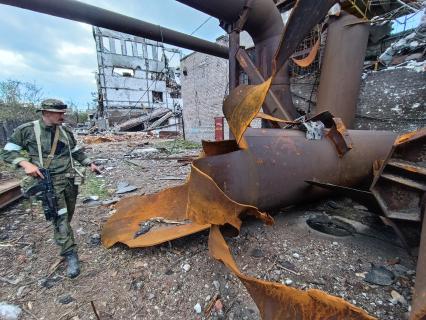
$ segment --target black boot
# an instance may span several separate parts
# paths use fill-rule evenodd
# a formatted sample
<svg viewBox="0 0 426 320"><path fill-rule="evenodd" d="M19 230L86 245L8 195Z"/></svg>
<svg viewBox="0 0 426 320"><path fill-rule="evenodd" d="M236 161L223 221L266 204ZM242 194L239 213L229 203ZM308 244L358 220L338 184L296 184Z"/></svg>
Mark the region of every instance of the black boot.
<svg viewBox="0 0 426 320"><path fill-rule="evenodd" d="M80 269L78 257L77 253L74 251L68 252L70 253L65 254L65 256L67 263L67 275L69 278L73 278L77 277L80 273Z"/></svg>

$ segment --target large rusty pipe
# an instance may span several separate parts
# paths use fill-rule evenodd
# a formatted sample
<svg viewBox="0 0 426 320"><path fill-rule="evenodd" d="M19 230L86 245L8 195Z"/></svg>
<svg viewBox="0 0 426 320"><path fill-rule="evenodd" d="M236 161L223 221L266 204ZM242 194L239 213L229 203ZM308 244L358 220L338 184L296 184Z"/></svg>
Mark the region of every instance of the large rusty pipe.
<svg viewBox="0 0 426 320"><path fill-rule="evenodd" d="M319 188L310 186L304 181L309 180L316 180L344 186L353 186L362 182L371 174L373 162L378 159L385 159L390 150L396 137L396 133L381 131L349 131L354 147L341 158L337 154L335 147L329 139L315 140L307 140L303 132L296 130L257 129L248 129L245 135L249 147L248 149L196 160L195 165L213 179L229 198L240 203L252 205L264 210L280 207L311 200L326 193Z"/></svg>
<svg viewBox="0 0 426 320"><path fill-rule="evenodd" d="M255 64L264 78L269 78L272 74L272 63L276 51L280 43L281 37L284 27L283 21L280 13L275 4L272 0L253 0L249 2L245 0L176 0L182 3L215 17L229 24L236 22L244 10L245 5L249 3L250 10L244 28L252 37L255 45L256 59ZM275 77L271 89L281 102L283 109L271 115L282 118L289 119L293 119L299 116L293 104L291 97L289 76L287 68L282 68ZM269 113L266 109L265 112Z"/></svg>
<svg viewBox="0 0 426 320"><path fill-rule="evenodd" d="M228 58L228 49L215 43L211 42L166 28L139 20L131 17L116 13L94 6L77 1L71 0L30 0L0 0L0 3L30 10L72 20L78 21L105 28L166 43L173 45L223 58Z"/></svg>
<svg viewBox="0 0 426 320"><path fill-rule="evenodd" d="M318 91L316 112L329 111L334 115L341 118L348 128L352 128L354 122L363 66L364 58L368 40L369 32L369 26L363 23L353 24L362 21L354 16L343 13L340 17L336 18L330 23L327 34L327 38L324 57L323 59Z"/></svg>

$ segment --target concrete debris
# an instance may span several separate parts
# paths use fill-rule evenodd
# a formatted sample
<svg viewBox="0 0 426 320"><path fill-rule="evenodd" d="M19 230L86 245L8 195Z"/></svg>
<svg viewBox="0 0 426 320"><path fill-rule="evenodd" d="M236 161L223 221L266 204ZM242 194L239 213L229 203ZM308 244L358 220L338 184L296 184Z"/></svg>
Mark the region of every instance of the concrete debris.
<svg viewBox="0 0 426 320"><path fill-rule="evenodd" d="M391 293L392 298L390 302L394 304L399 303L403 305L408 305L407 301L406 300L401 294L394 290L392 290Z"/></svg>
<svg viewBox="0 0 426 320"><path fill-rule="evenodd" d="M370 271L366 274L365 279L365 281L374 284L378 285L387 286L391 285L394 281L395 280L395 276L393 272L383 266L377 266L373 264L371 267Z"/></svg>
<svg viewBox="0 0 426 320"><path fill-rule="evenodd" d="M0 319L5 320L18 320L22 314L22 310L19 306L7 303L8 302L1 301L0 304Z"/></svg>
<svg viewBox="0 0 426 320"><path fill-rule="evenodd" d="M58 301L60 304L64 304L65 305L70 303L74 301L75 299L68 293L64 293L66 294L63 294L58 297Z"/></svg>
<svg viewBox="0 0 426 320"><path fill-rule="evenodd" d="M197 303L194 307L195 312L198 314L200 314L202 312L202 308L200 304L201 303Z"/></svg>
<svg viewBox="0 0 426 320"><path fill-rule="evenodd" d="M182 269L186 272L190 271L191 267L190 265L186 263L186 265L185 263L182 267Z"/></svg>
<svg viewBox="0 0 426 320"><path fill-rule="evenodd" d="M117 185L117 191L114 193L118 194L122 194L131 192L136 190L139 189L135 186L130 185L128 182L124 181L125 182L119 182Z"/></svg>

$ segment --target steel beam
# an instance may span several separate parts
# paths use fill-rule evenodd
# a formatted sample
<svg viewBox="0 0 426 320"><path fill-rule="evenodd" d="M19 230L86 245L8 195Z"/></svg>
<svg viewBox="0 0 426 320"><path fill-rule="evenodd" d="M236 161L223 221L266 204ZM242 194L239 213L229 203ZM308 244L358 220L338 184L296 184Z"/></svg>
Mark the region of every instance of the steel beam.
<svg viewBox="0 0 426 320"><path fill-rule="evenodd" d="M0 0L0 3L51 15L67 19L81 22L149 39L173 45L223 58L228 58L228 48L208 41L143 21L94 6L77 1L71 0L30 0Z"/></svg>

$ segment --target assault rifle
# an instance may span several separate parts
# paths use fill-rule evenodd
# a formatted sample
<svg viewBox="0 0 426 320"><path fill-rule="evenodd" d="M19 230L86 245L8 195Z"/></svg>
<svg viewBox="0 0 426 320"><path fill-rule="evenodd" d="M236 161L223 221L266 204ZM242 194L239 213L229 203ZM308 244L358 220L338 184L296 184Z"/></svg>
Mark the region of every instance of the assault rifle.
<svg viewBox="0 0 426 320"><path fill-rule="evenodd" d="M44 168L38 168L44 177L44 179L39 179L39 182L29 188L24 192L24 196L28 197L36 195L38 199L42 201L43 210L46 220L50 221L51 220L56 221L58 217L57 199L54 191L53 184L49 170Z"/></svg>

